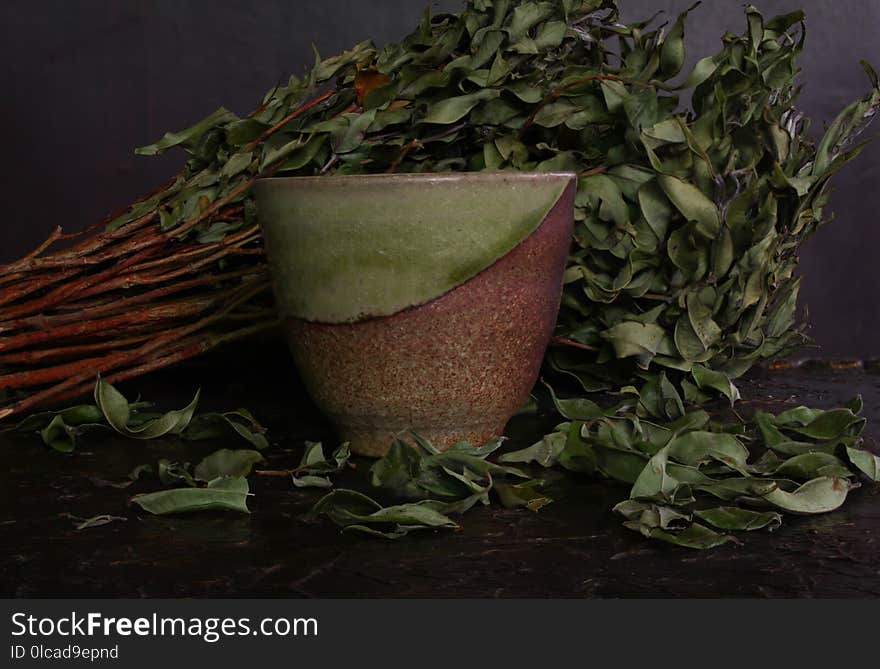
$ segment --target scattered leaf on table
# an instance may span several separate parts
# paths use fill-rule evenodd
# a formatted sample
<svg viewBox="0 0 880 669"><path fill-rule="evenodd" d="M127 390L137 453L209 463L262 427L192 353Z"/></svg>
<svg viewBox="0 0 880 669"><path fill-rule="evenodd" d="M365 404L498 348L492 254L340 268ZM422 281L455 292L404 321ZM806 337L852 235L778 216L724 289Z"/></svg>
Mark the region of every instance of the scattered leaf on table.
<svg viewBox="0 0 880 669"><path fill-rule="evenodd" d="M846 447L847 456L850 462L855 466L871 480L875 482L880 481L880 457L877 456L865 450L853 447Z"/></svg>
<svg viewBox="0 0 880 669"><path fill-rule="evenodd" d="M516 484L502 483L495 483L494 489L497 493L502 504L507 508L524 507L531 511L536 512L545 506L553 502L552 498L542 493L539 488L544 484L536 479Z"/></svg>
<svg viewBox="0 0 880 669"><path fill-rule="evenodd" d="M341 471L347 463L351 455L348 442L343 443L335 450L330 458L325 457L321 442L306 442L303 456L299 465L291 477L293 484L297 487L307 487L330 488L333 484L328 475Z"/></svg>
<svg viewBox="0 0 880 669"><path fill-rule="evenodd" d="M694 515L716 527L722 530L738 530L751 531L766 528L772 530L778 528L782 522L782 518L779 513L770 511L766 512L761 512L735 507L722 507L708 509L696 510Z"/></svg>
<svg viewBox="0 0 880 669"><path fill-rule="evenodd" d="M318 501L310 512L309 517L325 515L346 531L356 531L386 538L398 538L417 530L456 528L457 524L437 509L434 500L426 500L405 504L384 507L372 498L353 490L339 489L329 493Z"/></svg>
<svg viewBox="0 0 880 669"><path fill-rule="evenodd" d="M195 440L221 438L231 434L236 434L247 441L256 449L262 450L270 446L265 435L266 430L254 417L250 412L244 409L238 409L233 411L218 413L208 413L195 416L182 434L185 439Z"/></svg>
<svg viewBox="0 0 880 669"><path fill-rule="evenodd" d="M623 524L628 528L641 533L646 537L656 539L682 547L698 549L705 549L714 548L727 543L739 543L735 536L718 533L698 523L693 523L680 532L673 532L657 527L646 526L633 521L628 521Z"/></svg>
<svg viewBox="0 0 880 669"><path fill-rule="evenodd" d="M119 433L131 438L140 439L153 439L167 434L178 435L183 432L193 417L201 392L197 391L192 401L185 408L168 412L134 427L130 426L131 411L129 403L123 395L106 381L99 379L95 388L95 401L110 426Z"/></svg>
<svg viewBox="0 0 880 669"><path fill-rule="evenodd" d="M192 487L178 488L137 495L130 500L149 513L160 515L215 510L225 510L249 513L247 506L247 498L249 494L249 487L246 478L219 478L209 482L207 487Z"/></svg>
<svg viewBox="0 0 880 669"><path fill-rule="evenodd" d="M181 463L163 458L157 462L157 475L160 481L163 485L170 486L185 485L193 487L198 486L190 471L190 467L189 463Z"/></svg>
<svg viewBox="0 0 880 669"><path fill-rule="evenodd" d="M195 480L206 482L222 477L245 477L249 475L255 463L264 461L263 456L257 451L245 449L241 450L221 449L207 456L196 465L194 472Z"/></svg>
<svg viewBox="0 0 880 669"><path fill-rule="evenodd" d="M822 476L808 481L792 492L788 492L777 488L763 495L763 499L775 506L791 513L802 514L813 514L824 513L835 510L843 504L852 486L847 480L835 477Z"/></svg>
<svg viewBox="0 0 880 669"><path fill-rule="evenodd" d="M548 468L557 464L559 457L566 445L567 436L560 432L553 432L545 435L542 439L531 446L520 450L508 452L499 456L498 461L502 463L535 463Z"/></svg>

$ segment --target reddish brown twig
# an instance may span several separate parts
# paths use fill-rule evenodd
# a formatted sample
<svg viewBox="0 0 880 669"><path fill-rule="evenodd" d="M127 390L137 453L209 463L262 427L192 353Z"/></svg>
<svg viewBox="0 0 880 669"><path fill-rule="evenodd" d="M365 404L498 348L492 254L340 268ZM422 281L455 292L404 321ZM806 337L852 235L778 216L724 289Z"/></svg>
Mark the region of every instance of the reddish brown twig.
<svg viewBox="0 0 880 669"><path fill-rule="evenodd" d="M580 349L595 352L599 350L598 348L566 338L554 336L550 340L552 344Z"/></svg>
<svg viewBox="0 0 880 669"><path fill-rule="evenodd" d="M579 172L576 176L581 177L591 176L604 173L607 169L606 166L597 166L597 167Z"/></svg>
<svg viewBox="0 0 880 669"><path fill-rule="evenodd" d="M16 330L32 328L45 328L67 323L86 320L126 310L138 305L154 303L160 299L176 293L184 292L200 286L222 283L249 275L260 274L254 267L248 267L244 269L218 274L206 274L184 281L174 282L156 289L133 295L115 295L107 299L93 301L93 303L82 302L75 304L72 309L49 315L40 314L16 320L0 322L0 333L4 330Z"/></svg>
<svg viewBox="0 0 880 669"><path fill-rule="evenodd" d="M48 361L56 361L60 359L75 357L83 354L110 349L123 349L131 345L145 342L152 337L155 333L146 333L139 336L108 340L85 344L77 344L45 349L18 351L12 353L0 354L0 365L31 365Z"/></svg>
<svg viewBox="0 0 880 669"><path fill-rule="evenodd" d="M243 339L276 328L278 323L273 320L250 326L218 336L210 334L200 338L178 344L171 353L123 370L104 376L105 380L110 383L115 383L139 376L149 372L164 368L202 354L216 347L239 339ZM79 386L59 393L52 396L53 400L58 401L82 395L90 391L94 385L94 381L90 379ZM0 410L0 421L4 416L4 410ZM27 408L15 410L16 414L28 409ZM13 414L6 412L6 417Z"/></svg>
<svg viewBox="0 0 880 669"><path fill-rule="evenodd" d="M276 327L265 264L254 259L263 255L258 227L249 224L213 243L199 243L193 232L216 221L243 221L243 201L256 178L270 176L280 167L280 160L259 172L239 179L225 195L170 230L159 228L159 208L186 184L180 174L135 203L152 202L130 221L133 205L112 214L82 231L65 235L58 224L45 242L24 258L0 266L0 387L10 391L8 405L0 409L0 419L88 390L98 373L113 382L175 363L226 342ZM291 121L333 97L335 90L326 91L293 111L250 144L252 150ZM84 235L83 239L58 251L49 251L54 243ZM84 234L112 222L116 228L89 235ZM219 261L228 263L217 272Z"/></svg>
<svg viewBox="0 0 880 669"><path fill-rule="evenodd" d="M115 266L94 274L81 276L78 280L66 282L43 295L28 302L6 307L4 311L4 317L8 319L14 318L31 313L35 313L53 306L81 292L84 288L98 284L118 274L128 267L138 262L149 255L152 251L148 249L127 258L120 259ZM1 305L4 300L0 300Z"/></svg>
<svg viewBox="0 0 880 669"><path fill-rule="evenodd" d="M69 268L71 269L58 270L54 273L23 280L0 290L0 307L15 302L55 284L69 280L72 277L81 273L80 268ZM8 318L8 314L4 313L3 316Z"/></svg>
<svg viewBox="0 0 880 669"><path fill-rule="evenodd" d="M330 89L310 101L304 105L293 111L263 133L249 144L246 150L251 151L273 134L292 120L303 114L318 104L331 97L336 93L336 89Z"/></svg>
<svg viewBox="0 0 880 669"><path fill-rule="evenodd" d="M62 230L61 226L56 226L50 234L48 238L33 251L26 255L22 258L25 260L38 256L62 236Z"/></svg>
<svg viewBox="0 0 880 669"><path fill-rule="evenodd" d="M466 124L461 123L446 129L439 133L425 138L415 138L405 145L397 157L387 169L387 173L394 173L402 162L409 154L413 150L417 148L421 148L426 144L443 139L461 130Z"/></svg>
<svg viewBox="0 0 880 669"><path fill-rule="evenodd" d="M159 335L138 348L122 351L117 351L98 360L93 360L88 370L78 371L52 386L32 394L6 407L0 409L0 420L52 400L68 396L72 392L79 392L82 385L99 374L103 375L125 368L141 369L153 365L168 357L168 351L174 349L191 334L203 330L220 321L236 308L268 289L267 282L260 281L246 284L232 294L227 302L221 310L198 320ZM205 345L215 346L227 340L229 335L222 335L208 340ZM262 323L250 326L251 329L273 327L274 321L272 326ZM191 356L208 349L193 349Z"/></svg>
<svg viewBox="0 0 880 669"><path fill-rule="evenodd" d="M409 154L413 150L422 146L421 141L417 138L407 143L402 149L399 154L391 164L387 170L387 173L395 173L397 169L402 162Z"/></svg>
<svg viewBox="0 0 880 669"><path fill-rule="evenodd" d="M149 306L113 316L69 323L52 328L36 330L7 337L0 341L0 352L6 352L49 341L88 336L111 335L123 329L129 332L148 327L153 323L170 319L196 315L204 312L215 305L217 298L203 296L185 300ZM3 377L0 377L0 387L10 387L3 383Z"/></svg>

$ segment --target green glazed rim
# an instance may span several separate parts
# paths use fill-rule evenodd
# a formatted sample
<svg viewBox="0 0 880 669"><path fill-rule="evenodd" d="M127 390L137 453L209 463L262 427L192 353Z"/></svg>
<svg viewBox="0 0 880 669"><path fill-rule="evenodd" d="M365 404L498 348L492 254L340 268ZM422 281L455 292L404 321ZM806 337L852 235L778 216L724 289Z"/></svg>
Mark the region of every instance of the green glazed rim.
<svg viewBox="0 0 880 669"><path fill-rule="evenodd" d="M566 172L479 172L351 175L318 177L276 177L257 180L254 187L259 221L263 230L279 315L324 323L346 323L393 314L441 296L497 261L535 231L576 176Z"/></svg>

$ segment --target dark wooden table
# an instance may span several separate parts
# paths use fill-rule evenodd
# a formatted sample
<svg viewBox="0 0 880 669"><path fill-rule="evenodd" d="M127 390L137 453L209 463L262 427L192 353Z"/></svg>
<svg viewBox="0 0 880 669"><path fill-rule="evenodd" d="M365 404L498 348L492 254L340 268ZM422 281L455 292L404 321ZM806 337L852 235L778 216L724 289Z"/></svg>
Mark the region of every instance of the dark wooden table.
<svg viewBox="0 0 880 669"><path fill-rule="evenodd" d="M648 541L625 529L609 509L627 494L627 487L558 472L552 483L554 502L537 513L494 506L476 508L460 518L461 531L416 534L394 542L343 534L328 522L310 526L299 519L321 492L294 488L286 478L251 476L251 515L209 514L153 518L126 505L129 497L149 484L117 490L106 483L125 479L134 466L164 457L193 462L220 446L242 447L243 441L188 443L172 440L144 443L103 436L83 443L71 457L52 452L35 438L0 436L0 595L23 597L803 597L872 597L880 594L880 486L862 486L835 514L787 519L775 533L749 533L743 545L698 552ZM123 389L176 409L201 385L205 410L247 406L269 427L272 447L266 454L269 469L296 466L304 438L335 443L327 425L304 398L284 350L269 345L253 351L218 354L126 384ZM781 371L758 370L740 384L746 403L835 405L859 393L864 397L869 436L880 434L880 372L867 365L845 366L813 365ZM512 427L514 448L531 441L544 426L541 418L518 418ZM123 516L127 519L77 532L73 518L100 514ZM362 460L342 485L364 476L369 461Z"/></svg>

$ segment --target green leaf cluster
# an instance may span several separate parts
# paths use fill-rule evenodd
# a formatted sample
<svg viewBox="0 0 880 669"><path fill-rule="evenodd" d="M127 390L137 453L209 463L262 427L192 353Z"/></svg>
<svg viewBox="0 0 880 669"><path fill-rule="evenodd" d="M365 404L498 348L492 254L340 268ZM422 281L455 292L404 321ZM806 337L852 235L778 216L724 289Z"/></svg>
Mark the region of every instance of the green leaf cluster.
<svg viewBox="0 0 880 669"><path fill-rule="evenodd" d="M670 388L664 403L630 390L617 405L603 409L585 399L561 400L553 396L558 412L568 419L540 441L526 449L502 455L498 462L531 463L604 477L631 485L630 496L613 509L625 518L625 526L648 537L691 548L709 548L737 540L729 531L773 530L782 523L782 514L816 514L836 510L862 478L875 482L880 480L880 459L862 447L861 433L865 425L860 398L843 408L820 410L799 406L775 415L760 411L746 424L714 422L704 410L685 410L683 401ZM645 410L649 406L660 406L659 412Z"/></svg>
<svg viewBox="0 0 880 669"><path fill-rule="evenodd" d="M179 146L190 154L185 170L172 189L140 204L110 224L110 229L158 208L165 229L179 227L220 199L234 194L254 214L246 187L250 178L268 173L299 175L501 169L574 171L580 174L575 209L576 224L558 333L596 351L580 349L553 358L553 364L584 377L588 390L616 388L662 371L676 384L685 382L704 394L736 394L730 383L758 361L780 356L806 341L795 311L799 284L795 273L798 246L824 221L830 177L862 149L855 141L880 106L876 74L866 65L872 84L869 94L844 109L815 146L806 137L808 124L796 107L798 60L806 34L801 11L766 19L752 6L746 7L744 32L724 34L720 52L701 58L690 72L683 74L685 26L696 5L666 26L649 21L623 25L612 0L470 0L461 14L426 15L410 36L379 49L366 41L337 56L316 62L307 75L270 90L257 110L243 119L222 108L197 124L138 151L149 156ZM216 221L191 233L214 242L235 228L231 223ZM317 105L306 104L324 89Z"/></svg>
<svg viewBox="0 0 880 669"><path fill-rule="evenodd" d="M201 392L197 391L192 401L184 408L163 413L148 411L153 405L146 402L130 402L114 386L99 378L94 388L94 404L78 405L58 410L31 414L12 429L24 433L37 432L46 445L57 451L67 453L74 451L79 437L92 432L114 432L130 439L147 440L171 436L177 436L190 440L221 438L234 435L247 441L258 450L268 446L264 427L245 409L219 413L195 414Z"/></svg>
<svg viewBox="0 0 880 669"><path fill-rule="evenodd" d="M306 487L329 488L333 486L329 476L342 470L348 464L351 454L348 442L342 444L328 457L324 456L323 445L319 442L306 442L304 452L299 465L291 475L293 483L296 487Z"/></svg>
<svg viewBox="0 0 880 669"><path fill-rule="evenodd" d="M153 515L164 515L202 511L232 511L248 513L247 498L250 493L247 478L255 464L263 461L263 457L258 451L245 449L241 450L221 449L202 459L191 473L189 463L180 464L163 459L159 460L156 471L159 479L168 489L133 496L130 501ZM140 465L130 477L136 480L146 471L153 471L149 465Z"/></svg>
<svg viewBox="0 0 880 669"><path fill-rule="evenodd" d="M464 513L478 503L485 505L490 504L490 491L495 489L505 507L521 506L536 511L552 500L539 492L540 481L532 480L518 468L491 462L487 458L501 446L503 438L496 438L476 448L468 442L459 442L442 452L416 433L395 437L388 453L370 468L371 485L380 495L394 499L418 500L387 506L357 490L337 489L320 499L309 514L311 518L326 516L346 531L359 532L394 540L416 530L459 527L449 516ZM508 477L525 479L515 484L497 481Z"/></svg>

